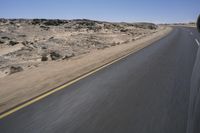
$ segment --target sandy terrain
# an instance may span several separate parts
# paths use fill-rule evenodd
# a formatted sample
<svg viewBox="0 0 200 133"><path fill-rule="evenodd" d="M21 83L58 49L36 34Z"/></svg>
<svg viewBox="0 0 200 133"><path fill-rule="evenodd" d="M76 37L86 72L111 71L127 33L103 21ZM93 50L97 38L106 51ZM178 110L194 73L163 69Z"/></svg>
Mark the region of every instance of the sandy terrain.
<svg viewBox="0 0 200 133"><path fill-rule="evenodd" d="M48 20L42 19L26 20L20 19L16 20L12 20L0 19L0 77L2 77L18 72L36 67L37 67L45 62L49 62L57 60L66 60L74 56L77 56L88 53L94 50L99 50L129 42L130 41L135 40L158 31L157 25L146 23L128 24L130 23L115 23L103 22L87 20Z"/></svg>
<svg viewBox="0 0 200 133"><path fill-rule="evenodd" d="M124 55L130 52L139 50L170 32L171 28L161 27L151 24L138 24L116 23L101 22L84 20L62 21L58 24L53 21L47 31L40 28L41 24L43 26L46 21L42 22L37 20L33 25L34 20L15 20L11 21L5 20L1 20L0 33L0 41L2 41L0 51L1 62L0 67L1 72L0 85L0 113L14 106L58 86L71 80L100 66ZM92 27L82 26L89 22L96 23ZM15 45L10 45L10 41L17 42ZM10 28L14 24L15 29ZM21 39L19 35L24 35ZM97 28L99 26L102 28Z"/></svg>

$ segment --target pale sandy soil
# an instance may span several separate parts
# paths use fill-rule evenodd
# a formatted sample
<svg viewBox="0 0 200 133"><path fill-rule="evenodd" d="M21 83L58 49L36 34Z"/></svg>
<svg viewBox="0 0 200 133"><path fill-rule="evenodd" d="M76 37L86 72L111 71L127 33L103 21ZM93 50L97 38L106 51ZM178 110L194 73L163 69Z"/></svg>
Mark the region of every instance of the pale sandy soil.
<svg viewBox="0 0 200 133"><path fill-rule="evenodd" d="M41 67L35 67L31 69L28 69L19 73L15 73L0 79L0 112L2 112L21 103L41 94L49 90L65 83L96 68L100 67L102 65L120 57L127 54L127 53L137 51L145 47L169 33L172 29L168 27L160 27L158 32L153 33L142 37L136 40L125 43L104 49L98 50L94 50L88 53L73 57L67 60L60 60L52 62L46 62L39 66Z"/></svg>
<svg viewBox="0 0 200 133"><path fill-rule="evenodd" d="M100 50L119 45L132 41L136 40L140 38L154 33L158 31L159 29L157 25L150 23L114 23L97 21L81 19L79 20L54 20L36 19L32 20L24 19L14 19L10 20L4 19L0 19L0 78L11 75L11 74L34 68L47 63L48 62L52 62L64 60L67 60L75 56L79 56L83 54L89 53L93 51Z"/></svg>
<svg viewBox="0 0 200 133"><path fill-rule="evenodd" d="M0 56L6 55L6 54L20 50L23 46L24 45L18 44L12 47L4 48L0 49Z"/></svg>

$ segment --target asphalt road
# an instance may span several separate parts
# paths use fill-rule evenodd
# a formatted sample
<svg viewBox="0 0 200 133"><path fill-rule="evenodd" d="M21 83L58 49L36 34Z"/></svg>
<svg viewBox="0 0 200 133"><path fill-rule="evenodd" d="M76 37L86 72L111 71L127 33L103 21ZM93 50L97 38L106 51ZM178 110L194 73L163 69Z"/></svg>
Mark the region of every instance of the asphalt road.
<svg viewBox="0 0 200 133"><path fill-rule="evenodd" d="M195 39L199 39L200 36L194 28L178 28L174 28L174 29L169 35L149 46L85 78L68 87L49 96L6 117L0 120L0 133L186 133L190 88L190 81L195 60L198 48L198 45Z"/></svg>

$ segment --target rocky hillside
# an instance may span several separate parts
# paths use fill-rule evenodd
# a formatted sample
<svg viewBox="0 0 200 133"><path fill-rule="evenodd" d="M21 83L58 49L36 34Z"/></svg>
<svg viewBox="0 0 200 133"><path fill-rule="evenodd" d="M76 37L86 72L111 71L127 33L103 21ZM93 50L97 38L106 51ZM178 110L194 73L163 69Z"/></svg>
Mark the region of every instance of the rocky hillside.
<svg viewBox="0 0 200 133"><path fill-rule="evenodd" d="M29 20L25 19L0 19L0 77L12 74L17 72L36 67L45 62L52 61L60 61L69 59L72 57L88 53L94 50L99 50L133 41L151 34L158 31L158 26L154 24L148 23L115 23L95 21L83 19L71 20L58 20L36 19Z"/></svg>

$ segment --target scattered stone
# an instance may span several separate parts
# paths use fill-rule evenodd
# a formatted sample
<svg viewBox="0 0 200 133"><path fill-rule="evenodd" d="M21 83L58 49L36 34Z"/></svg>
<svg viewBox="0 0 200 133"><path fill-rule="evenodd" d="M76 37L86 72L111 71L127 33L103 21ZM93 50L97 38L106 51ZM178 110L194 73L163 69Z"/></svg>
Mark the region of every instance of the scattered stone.
<svg viewBox="0 0 200 133"><path fill-rule="evenodd" d="M17 44L18 44L20 43L15 41L11 41L7 44L13 46Z"/></svg>
<svg viewBox="0 0 200 133"><path fill-rule="evenodd" d="M68 59L75 56L75 54L73 53L69 53L67 54L62 58L63 60Z"/></svg>
<svg viewBox="0 0 200 133"><path fill-rule="evenodd" d="M65 23L65 21L60 20L56 19L54 20L47 20L46 22L42 23L47 26L58 26Z"/></svg>
<svg viewBox="0 0 200 133"><path fill-rule="evenodd" d="M8 37L4 36L0 38L7 40L10 40L10 38Z"/></svg>
<svg viewBox="0 0 200 133"><path fill-rule="evenodd" d="M44 55L41 57L41 61L48 61L48 57Z"/></svg>
<svg viewBox="0 0 200 133"><path fill-rule="evenodd" d="M15 23L11 21L9 22L11 25L15 25Z"/></svg>
<svg viewBox="0 0 200 133"><path fill-rule="evenodd" d="M121 29L120 32L128 32L128 29Z"/></svg>
<svg viewBox="0 0 200 133"><path fill-rule="evenodd" d="M46 30L46 31L50 29L50 27L48 27L41 25L43 26L40 26L41 29Z"/></svg>
<svg viewBox="0 0 200 133"><path fill-rule="evenodd" d="M26 35L22 34L20 35L17 36L19 37L26 37Z"/></svg>
<svg viewBox="0 0 200 133"><path fill-rule="evenodd" d="M50 53L50 56L52 60L57 60L61 58L62 57L58 52L54 51Z"/></svg>
<svg viewBox="0 0 200 133"><path fill-rule="evenodd" d="M8 19L0 18L0 22L5 23L9 22L8 21Z"/></svg>
<svg viewBox="0 0 200 133"><path fill-rule="evenodd" d="M20 66L10 66L5 72L5 74L11 75L12 74L23 71L23 68Z"/></svg>
<svg viewBox="0 0 200 133"><path fill-rule="evenodd" d="M54 37L50 37L49 40L55 39L54 38Z"/></svg>
<svg viewBox="0 0 200 133"><path fill-rule="evenodd" d="M41 49L46 50L47 48L47 46L42 46Z"/></svg>
<svg viewBox="0 0 200 133"><path fill-rule="evenodd" d="M42 20L40 19L33 19L31 23L33 25L37 25L41 24Z"/></svg>
<svg viewBox="0 0 200 133"><path fill-rule="evenodd" d="M1 40L0 39L0 44L4 44L5 42Z"/></svg>
<svg viewBox="0 0 200 133"><path fill-rule="evenodd" d="M121 23L103 22L84 19L68 20L63 20L33 19L0 19L0 47L3 51L2 56L5 59L0 59L0 66L4 73L4 69L14 64L20 66L24 69L29 69L34 67L34 65L40 65L46 61L71 59L74 56L78 56L99 49L103 49L125 43L128 40L132 41L145 35L148 35L158 31L159 30L153 30L157 28L157 26L153 24L147 23ZM11 68L11 73L20 70L20 68Z"/></svg>

